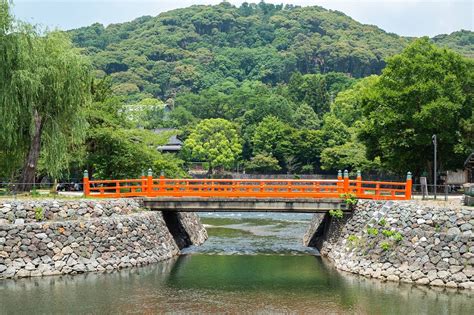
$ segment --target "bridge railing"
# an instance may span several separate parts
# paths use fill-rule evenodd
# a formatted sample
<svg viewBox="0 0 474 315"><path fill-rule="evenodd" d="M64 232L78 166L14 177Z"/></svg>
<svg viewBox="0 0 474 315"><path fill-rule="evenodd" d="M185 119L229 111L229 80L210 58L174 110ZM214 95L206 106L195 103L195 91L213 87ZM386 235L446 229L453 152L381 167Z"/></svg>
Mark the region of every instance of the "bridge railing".
<svg viewBox="0 0 474 315"><path fill-rule="evenodd" d="M151 171L147 175L137 179L113 180L90 180L87 171L84 172L84 192L85 196L100 198L141 197L139 196L154 197L212 197L235 198L243 197L254 198L340 198L347 194L351 194L360 199L391 200L406 200L411 199L412 185L411 173L408 173L406 182L363 181L359 171L355 179L350 179L346 170L343 177L340 171L336 180L294 180L277 179L269 180L247 179L183 179L153 178Z"/></svg>

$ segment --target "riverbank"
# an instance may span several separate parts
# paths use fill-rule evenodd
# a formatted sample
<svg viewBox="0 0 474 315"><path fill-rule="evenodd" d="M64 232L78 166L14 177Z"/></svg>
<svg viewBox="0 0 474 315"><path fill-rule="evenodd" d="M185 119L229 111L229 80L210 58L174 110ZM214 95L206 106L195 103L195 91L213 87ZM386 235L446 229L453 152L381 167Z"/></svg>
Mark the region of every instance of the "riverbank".
<svg viewBox="0 0 474 315"><path fill-rule="evenodd" d="M336 268L340 270L386 281L413 283L421 285L466 289L474 289L474 236L473 232L474 212L471 208L451 205L447 207L430 205L412 201L359 201L353 214L344 216L341 220L328 215L314 215L304 241L306 245L317 247L322 255L330 259Z"/></svg>
<svg viewBox="0 0 474 315"><path fill-rule="evenodd" d="M189 213L165 217L159 212L146 211L141 206L139 200L130 199L116 200L42 200L0 201L0 278L14 278L68 274L74 274L86 272L100 272L145 265L168 259L179 254L181 248L194 244L198 245L203 243L207 237L207 233L195 214Z"/></svg>

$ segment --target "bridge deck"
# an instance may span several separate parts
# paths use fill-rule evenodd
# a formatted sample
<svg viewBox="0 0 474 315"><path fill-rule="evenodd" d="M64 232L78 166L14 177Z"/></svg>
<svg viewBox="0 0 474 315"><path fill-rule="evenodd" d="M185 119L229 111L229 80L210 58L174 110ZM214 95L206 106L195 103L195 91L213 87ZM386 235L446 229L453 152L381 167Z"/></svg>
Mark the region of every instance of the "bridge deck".
<svg viewBox="0 0 474 315"><path fill-rule="evenodd" d="M276 199L254 198L216 198L184 197L176 198L170 197L159 197L155 198L144 198L144 205L151 210L158 211L185 212L276 212L299 213L324 213L330 210L340 209L344 211L349 211L346 206L345 202L340 199L319 199L284 198Z"/></svg>

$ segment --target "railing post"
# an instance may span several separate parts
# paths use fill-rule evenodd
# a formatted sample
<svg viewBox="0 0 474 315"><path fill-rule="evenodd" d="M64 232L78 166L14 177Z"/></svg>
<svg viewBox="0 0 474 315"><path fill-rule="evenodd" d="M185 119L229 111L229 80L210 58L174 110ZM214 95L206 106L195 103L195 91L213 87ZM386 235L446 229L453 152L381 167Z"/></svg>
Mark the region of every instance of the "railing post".
<svg viewBox="0 0 474 315"><path fill-rule="evenodd" d="M407 178L405 188L405 198L406 200L410 200L412 195L412 173L410 172L407 173Z"/></svg>
<svg viewBox="0 0 474 315"><path fill-rule="evenodd" d="M83 188L84 196L87 197L90 195L90 186L89 179L88 170L85 170L83 174Z"/></svg>
<svg viewBox="0 0 474 315"><path fill-rule="evenodd" d="M362 181L361 172L359 169L357 172L356 185L357 193L358 197L362 195Z"/></svg>
<svg viewBox="0 0 474 315"><path fill-rule="evenodd" d="M150 168L148 169L147 178L147 196L152 197L153 191L153 176L152 169Z"/></svg>
<svg viewBox="0 0 474 315"><path fill-rule="evenodd" d="M344 193L349 193L349 175L348 170L344 170Z"/></svg>
<svg viewBox="0 0 474 315"><path fill-rule="evenodd" d="M165 177L164 175L160 175L159 180L159 190L160 192L164 192L165 190Z"/></svg>
<svg viewBox="0 0 474 315"><path fill-rule="evenodd" d="M342 193L343 189L343 184L342 180L343 180L342 176L342 172L343 171L339 170L338 171L337 180L338 178L337 187L338 187L337 191L340 195Z"/></svg>
<svg viewBox="0 0 474 315"><path fill-rule="evenodd" d="M117 195L116 197L120 197L120 181L119 183L117 180L116 185L115 191Z"/></svg>
<svg viewBox="0 0 474 315"><path fill-rule="evenodd" d="M146 179L145 173L146 172L142 171L141 175L140 179L141 177L141 192L142 194L146 194L147 190L146 185L147 184Z"/></svg>

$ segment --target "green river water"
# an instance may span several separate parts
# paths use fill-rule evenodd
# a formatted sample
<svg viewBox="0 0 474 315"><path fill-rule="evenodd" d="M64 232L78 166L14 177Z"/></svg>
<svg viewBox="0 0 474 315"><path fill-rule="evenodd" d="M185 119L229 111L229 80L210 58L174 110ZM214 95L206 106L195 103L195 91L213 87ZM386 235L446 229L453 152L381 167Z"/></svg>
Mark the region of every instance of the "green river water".
<svg viewBox="0 0 474 315"><path fill-rule="evenodd" d="M70 276L0 281L0 314L58 314L77 313L81 314L154 313L255 313L272 314L276 313L337 314L474 314L473 293L430 288L403 284L385 283L338 272L314 250L301 246L301 239L309 223L310 215L237 213L233 214L209 214L201 216L210 236L204 246L187 248L181 256L169 261L150 266L119 271L106 274L89 274Z"/></svg>

